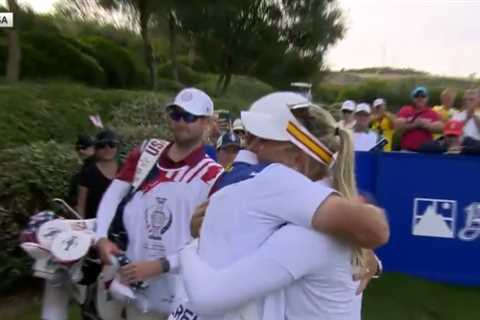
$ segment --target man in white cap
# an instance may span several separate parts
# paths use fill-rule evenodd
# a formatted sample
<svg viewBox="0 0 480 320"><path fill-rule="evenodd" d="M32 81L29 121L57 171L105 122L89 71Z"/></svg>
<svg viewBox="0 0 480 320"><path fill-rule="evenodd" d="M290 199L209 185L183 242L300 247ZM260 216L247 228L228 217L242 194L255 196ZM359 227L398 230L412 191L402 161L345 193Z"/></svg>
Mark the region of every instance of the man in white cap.
<svg viewBox="0 0 480 320"><path fill-rule="evenodd" d="M352 100L347 100L342 104L341 109L341 117L342 119L338 123L340 127L347 129L353 129L353 128L355 124L354 111L355 113L356 103Z"/></svg>
<svg viewBox="0 0 480 320"><path fill-rule="evenodd" d="M371 119L371 109L369 104L365 103L361 103L356 106L355 115L354 113L355 121L355 125L353 129L354 147L355 151L370 151L380 140L380 136L374 131L369 128L370 123Z"/></svg>
<svg viewBox="0 0 480 320"><path fill-rule="evenodd" d="M104 264L109 264L112 256L120 253L120 248L109 239L109 230L113 224L116 234L124 234L126 255L132 262L120 269L121 280L125 283L148 282L148 288L142 293L147 301L142 311L135 305L127 305L127 319L156 319L170 312L183 298L176 289L182 284L179 276L167 271L175 268L176 261L170 256L191 239L189 227L194 209L206 200L214 182L222 171L222 167L205 154L202 142L202 138L214 111L214 104L210 97L202 91L194 88L188 88L181 91L167 107L174 138L173 143L153 139L130 152L122 168L102 199L97 216L98 224L96 234L97 247ZM148 162L152 162L152 155L155 162L146 170ZM164 273L161 278L157 277L160 273Z"/></svg>

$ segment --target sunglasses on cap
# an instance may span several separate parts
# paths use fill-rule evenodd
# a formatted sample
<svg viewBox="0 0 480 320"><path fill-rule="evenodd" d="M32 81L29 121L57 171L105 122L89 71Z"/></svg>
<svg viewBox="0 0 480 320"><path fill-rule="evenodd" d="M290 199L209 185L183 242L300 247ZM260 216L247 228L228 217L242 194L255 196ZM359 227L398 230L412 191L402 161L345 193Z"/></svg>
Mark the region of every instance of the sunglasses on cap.
<svg viewBox="0 0 480 320"><path fill-rule="evenodd" d="M351 110L347 110L345 109L340 111L342 111L342 113L347 114L351 114L354 112Z"/></svg>
<svg viewBox="0 0 480 320"><path fill-rule="evenodd" d="M116 141L110 140L106 140L104 141L99 141L95 143L95 148L98 149L103 149L107 147L111 148L115 148L118 146L118 142Z"/></svg>
<svg viewBox="0 0 480 320"><path fill-rule="evenodd" d="M415 94L414 97L415 98L425 98L428 96L423 92L419 92Z"/></svg>
<svg viewBox="0 0 480 320"><path fill-rule="evenodd" d="M202 116L197 116L187 112L178 110L174 110L170 112L169 111L169 115L172 120L176 122L179 122L182 118L185 123L192 123L198 120Z"/></svg>

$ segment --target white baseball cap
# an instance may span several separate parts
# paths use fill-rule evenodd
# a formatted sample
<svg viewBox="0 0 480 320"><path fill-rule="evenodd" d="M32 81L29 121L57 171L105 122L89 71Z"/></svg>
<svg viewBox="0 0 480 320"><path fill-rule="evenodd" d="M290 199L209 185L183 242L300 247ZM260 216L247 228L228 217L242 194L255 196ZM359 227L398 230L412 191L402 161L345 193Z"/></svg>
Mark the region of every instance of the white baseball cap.
<svg viewBox="0 0 480 320"><path fill-rule="evenodd" d="M166 107L168 108L173 106L177 106L194 115L199 116L212 116L214 112L214 104L211 98L204 92L198 89L194 88L186 88L179 92L176 96L173 102L169 103Z"/></svg>
<svg viewBox="0 0 480 320"><path fill-rule="evenodd" d="M361 103L356 106L355 113L364 112L368 114L371 114L371 108L369 104L367 103Z"/></svg>
<svg viewBox="0 0 480 320"><path fill-rule="evenodd" d="M241 113L241 119L246 130L250 133L260 138L278 141L289 141L289 136L286 130L289 121L295 121L295 118L289 109L301 104L307 104L310 102L304 96L291 92L276 92L263 97L252 104L249 110Z"/></svg>
<svg viewBox="0 0 480 320"><path fill-rule="evenodd" d="M344 101L341 107L342 112L344 110L354 112L356 107L356 105L355 101L351 100L348 100Z"/></svg>
<svg viewBox="0 0 480 320"><path fill-rule="evenodd" d="M237 119L233 122L233 126L232 130L245 130L242 122L241 119Z"/></svg>
<svg viewBox="0 0 480 320"><path fill-rule="evenodd" d="M382 98L379 98L375 99L373 103L373 107L382 106L380 105L385 105L386 103L386 101Z"/></svg>

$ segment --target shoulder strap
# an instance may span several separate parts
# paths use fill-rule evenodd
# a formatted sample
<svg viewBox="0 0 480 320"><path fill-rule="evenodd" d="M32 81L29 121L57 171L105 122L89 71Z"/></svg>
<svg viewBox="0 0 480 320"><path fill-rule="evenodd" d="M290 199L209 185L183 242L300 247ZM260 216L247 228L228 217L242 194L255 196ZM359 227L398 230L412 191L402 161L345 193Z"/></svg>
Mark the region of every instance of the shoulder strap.
<svg viewBox="0 0 480 320"><path fill-rule="evenodd" d="M169 143L164 140L154 139L150 139L144 146L142 153L137 164L135 173L132 185L132 192L136 191L144 181L147 176L158 161L163 151L165 150Z"/></svg>

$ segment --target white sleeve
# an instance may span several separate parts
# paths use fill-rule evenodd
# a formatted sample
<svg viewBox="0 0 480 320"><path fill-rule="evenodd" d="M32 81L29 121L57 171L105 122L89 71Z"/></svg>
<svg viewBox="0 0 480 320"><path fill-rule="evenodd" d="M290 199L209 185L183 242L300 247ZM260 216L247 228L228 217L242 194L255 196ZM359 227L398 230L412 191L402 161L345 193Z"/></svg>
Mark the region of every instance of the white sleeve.
<svg viewBox="0 0 480 320"><path fill-rule="evenodd" d="M269 170L265 179L260 180L262 184L265 184L265 188L272 190L263 204L268 208L267 212L283 222L291 223L311 229L312 220L315 213L320 206L328 197L337 191L321 184L312 182L310 179L295 171L282 165L273 165Z"/></svg>
<svg viewBox="0 0 480 320"><path fill-rule="evenodd" d="M274 232L270 238L258 249L258 254L262 255L274 261L279 265L288 270L294 279L297 280L309 274L322 271L330 260L335 259L334 242L329 236L310 229L290 224L288 224Z"/></svg>
<svg viewBox="0 0 480 320"><path fill-rule="evenodd" d="M223 270L215 270L203 261L198 255L195 247L190 246L184 249L180 254L180 266L186 290L189 300L189 304L196 313L206 315L223 313L237 308L245 304L254 299L260 298L271 292L287 286L295 280L288 271L273 260L267 258L261 254L257 253L236 263Z"/></svg>
<svg viewBox="0 0 480 320"><path fill-rule="evenodd" d="M123 198L128 192L131 186L130 183L116 179L115 178L103 196L101 201L97 213L97 225L95 241L102 239L107 237L109 228L119 204Z"/></svg>

